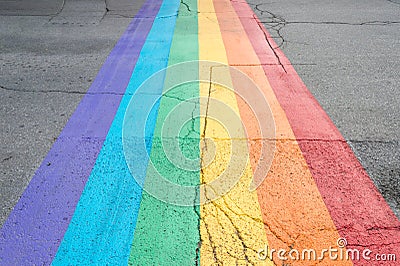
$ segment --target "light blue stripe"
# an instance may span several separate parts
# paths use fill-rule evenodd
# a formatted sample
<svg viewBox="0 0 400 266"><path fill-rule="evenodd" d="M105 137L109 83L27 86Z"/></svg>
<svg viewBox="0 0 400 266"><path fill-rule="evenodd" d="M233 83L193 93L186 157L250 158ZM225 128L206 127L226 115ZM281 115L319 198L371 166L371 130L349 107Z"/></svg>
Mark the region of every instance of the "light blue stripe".
<svg viewBox="0 0 400 266"><path fill-rule="evenodd" d="M122 125L126 109L132 96L140 85L153 74L167 66L170 48L176 20L176 15L180 4L178 0L164 1L144 45L128 86L95 165L88 180L70 224L54 260L52 265L86 265L91 264L127 265L132 241L135 229L142 194L142 190L131 175L125 161L122 142ZM146 139L150 140L147 146L147 152L150 153L152 137L156 121L158 104L149 116L146 127ZM136 177L142 184L145 178L148 156L139 154L137 158L143 158L142 176ZM152 93L156 92L161 95L164 85L160 83L157 88L153 88Z"/></svg>

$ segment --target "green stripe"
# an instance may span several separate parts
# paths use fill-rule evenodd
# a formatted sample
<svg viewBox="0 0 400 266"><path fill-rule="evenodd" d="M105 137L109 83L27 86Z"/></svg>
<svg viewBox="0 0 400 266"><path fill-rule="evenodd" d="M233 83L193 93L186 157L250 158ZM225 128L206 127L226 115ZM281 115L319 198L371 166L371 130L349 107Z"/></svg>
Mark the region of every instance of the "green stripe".
<svg viewBox="0 0 400 266"><path fill-rule="evenodd" d="M146 188L150 183L152 173L148 169L136 228L129 261L129 265L189 265L199 263L200 257L198 248L200 239L199 226L199 215L200 211L198 206L185 207L172 205L161 201L153 197L146 192ZM185 157L198 161L197 165L200 165L200 152L199 148L200 136L200 119L189 120L185 125L176 125L163 122L168 115L179 103L187 112L177 112L172 115L188 117L188 113L194 117L199 117L199 86L198 82L188 84L184 85L167 92L161 99L150 157L155 167L163 177L175 183L185 185L199 185L200 171L187 171L179 168L169 161L164 151L175 149L172 145L179 141L179 147ZM197 0L186 1L187 5L181 4L176 23L169 59L169 65L198 59L198 33ZM179 134L179 138L172 138L164 139L164 143L161 143L161 132L163 127L172 127L183 126ZM178 73L171 73L167 72L166 81L173 78Z"/></svg>

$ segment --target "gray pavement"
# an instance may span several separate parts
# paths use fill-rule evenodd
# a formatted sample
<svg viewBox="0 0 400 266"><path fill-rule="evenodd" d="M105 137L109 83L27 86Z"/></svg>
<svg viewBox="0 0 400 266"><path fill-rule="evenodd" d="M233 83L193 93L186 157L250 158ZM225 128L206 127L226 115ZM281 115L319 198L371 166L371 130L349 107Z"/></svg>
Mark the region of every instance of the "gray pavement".
<svg viewBox="0 0 400 266"><path fill-rule="evenodd" d="M334 1L308 1L284 0L275 2L251 0L252 6L293 64L307 86L330 116L351 146L396 214L400 218L400 128L400 96L398 92L400 85L400 5L398 0ZM137 1L55 0L0 0L0 202L0 225L2 224L24 190L30 179L48 151L94 78L106 57L144 0Z"/></svg>
<svg viewBox="0 0 400 266"><path fill-rule="evenodd" d="M330 1L309 1L287 0L278 1L250 0L252 8L289 59L308 88L316 98L341 132L399 219L400 217L400 54L400 1L395 0L388 1L384 0L350 1L346 0Z"/></svg>
<svg viewBox="0 0 400 266"><path fill-rule="evenodd" d="M93 0L37 0L33 1L25 0L0 0L0 198L0 224L1 226L24 190L33 175L92 82L110 51L144 1L114 0L101 1Z"/></svg>

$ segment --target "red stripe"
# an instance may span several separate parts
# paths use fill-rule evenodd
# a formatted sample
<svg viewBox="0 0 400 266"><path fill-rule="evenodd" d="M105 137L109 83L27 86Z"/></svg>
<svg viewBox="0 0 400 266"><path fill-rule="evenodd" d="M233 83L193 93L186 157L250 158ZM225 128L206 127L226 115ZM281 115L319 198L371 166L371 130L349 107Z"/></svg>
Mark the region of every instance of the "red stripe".
<svg viewBox="0 0 400 266"><path fill-rule="evenodd" d="M341 134L325 112L303 83L291 64L280 49L273 50L269 47L278 47L247 3L233 1L232 4L237 12L253 46L263 65L264 71L277 98L285 112L301 149L332 218L341 236L347 239L349 248L357 248L361 250L368 248L373 252L370 256L377 253L384 254L395 254L400 258L400 222L385 201ZM361 259L353 262L356 266L365 264L380 265L378 261L372 262ZM267 61L272 52L278 59L274 61ZM396 265L396 262L386 262L385 265Z"/></svg>

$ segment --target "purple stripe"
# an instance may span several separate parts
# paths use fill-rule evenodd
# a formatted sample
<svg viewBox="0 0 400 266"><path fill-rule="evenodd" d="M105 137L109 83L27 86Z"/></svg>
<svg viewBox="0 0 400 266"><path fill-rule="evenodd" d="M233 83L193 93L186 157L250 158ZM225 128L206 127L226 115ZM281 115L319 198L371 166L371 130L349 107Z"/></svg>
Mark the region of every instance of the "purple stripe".
<svg viewBox="0 0 400 266"><path fill-rule="evenodd" d="M49 152L1 229L0 234L0 265L45 265L50 264L66 231L82 192L106 137L130 78L138 57L160 7L162 0L147 0L113 49L102 67L93 83Z"/></svg>

